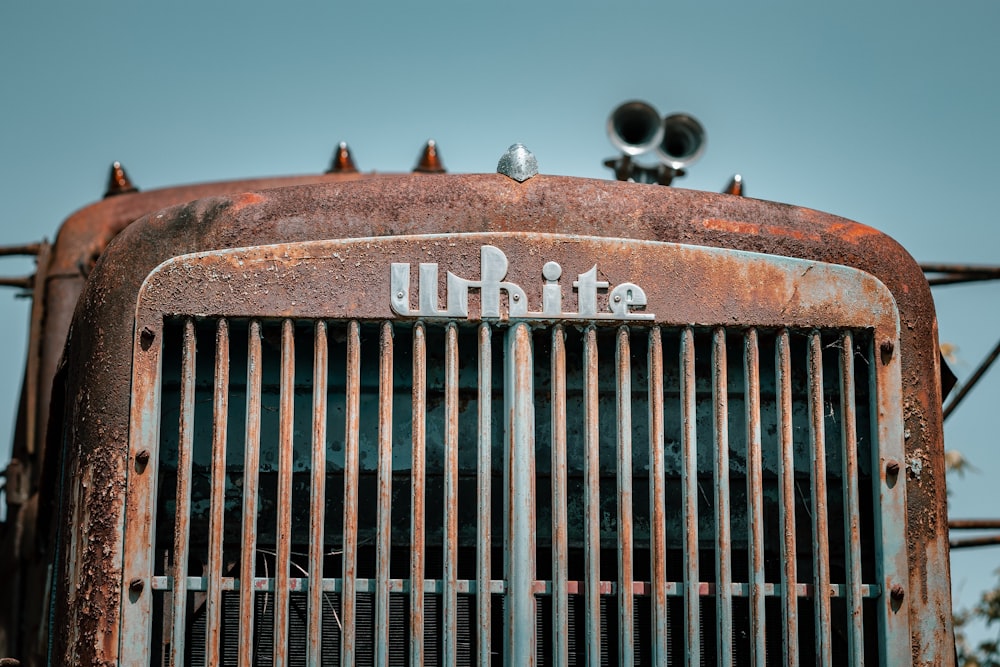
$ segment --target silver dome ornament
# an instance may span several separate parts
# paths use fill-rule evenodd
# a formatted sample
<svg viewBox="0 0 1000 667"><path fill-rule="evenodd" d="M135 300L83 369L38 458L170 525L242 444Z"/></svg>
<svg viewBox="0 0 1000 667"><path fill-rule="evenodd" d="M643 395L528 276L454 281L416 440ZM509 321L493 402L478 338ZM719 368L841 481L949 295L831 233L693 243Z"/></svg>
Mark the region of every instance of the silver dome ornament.
<svg viewBox="0 0 1000 667"><path fill-rule="evenodd" d="M539 173L537 159L524 145L515 142L501 157L497 166L498 173L509 177L519 182L523 182Z"/></svg>

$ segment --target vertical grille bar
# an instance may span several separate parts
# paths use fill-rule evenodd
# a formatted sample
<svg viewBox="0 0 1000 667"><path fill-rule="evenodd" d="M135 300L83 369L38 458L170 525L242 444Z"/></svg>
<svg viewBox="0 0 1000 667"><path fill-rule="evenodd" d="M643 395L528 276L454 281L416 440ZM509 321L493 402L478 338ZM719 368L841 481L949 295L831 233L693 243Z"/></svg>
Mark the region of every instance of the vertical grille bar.
<svg viewBox="0 0 1000 667"><path fill-rule="evenodd" d="M509 540L506 577L508 586L507 606L508 644L505 652L506 664L518 667L534 665L535 658L535 601L534 597L535 561L535 514L534 413L533 374L531 331L525 323L515 325L508 333L508 347L507 362L508 386L506 456L509 473L507 519Z"/></svg>
<svg viewBox="0 0 1000 667"><path fill-rule="evenodd" d="M911 659L911 636L909 628L909 608L907 600L908 569L906 525L907 517L905 472L891 473L887 466L893 462L901 465L905 455L905 432L901 406L893 389L901 386L900 355L891 352L899 346L898 331L884 332L892 338L871 339L867 345L866 358L869 370L869 396L879 418L871 420L871 440L872 492L879 509L873 513L873 527L880 553L876 568L881 594L876 608L879 638L879 664L903 664ZM902 587L903 597L893 596L892 591L897 584ZM931 664L935 656L924 654L919 659Z"/></svg>
<svg viewBox="0 0 1000 667"><path fill-rule="evenodd" d="M393 377L393 331L391 323L387 321L381 325L380 344L378 440L378 477L376 571L375 601L376 605L375 667L387 667L389 659L389 596L391 516Z"/></svg>
<svg viewBox="0 0 1000 667"><path fill-rule="evenodd" d="M854 349L852 333L846 332L841 336L840 374L840 389L842 416L843 471L845 495L845 529L847 585L848 637L850 663L853 667L862 664L864 647L863 637L861 548L858 476L858 459L855 402L855 382L853 360Z"/></svg>
<svg viewBox="0 0 1000 667"><path fill-rule="evenodd" d="M717 636L718 664L729 667L733 664L732 577L731 558L729 449L728 416L728 374L725 330L721 327L713 329L712 342L713 394L713 411L715 438L715 521L716 525L715 566L716 572L718 629Z"/></svg>
<svg viewBox="0 0 1000 667"><path fill-rule="evenodd" d="M567 485L567 443L566 424L567 416L566 393L566 365L565 332L560 324L552 330L551 391L551 425L552 517L552 603L553 609L552 632L553 664L557 667L566 667L568 663L568 637L569 631L568 608L568 542L567 529L568 513L566 501Z"/></svg>
<svg viewBox="0 0 1000 667"><path fill-rule="evenodd" d="M425 550L425 496L426 476L425 459L426 437L426 336L424 323L417 323L413 330L412 434L411 497L410 620L410 663L416 665L423 664Z"/></svg>
<svg viewBox="0 0 1000 667"><path fill-rule="evenodd" d="M193 319L186 319L184 323L181 368L180 407L177 476L177 487L173 551L172 632L170 662L174 665L185 664L185 651L187 592L186 586L190 536L192 454L193 445L196 367L196 340Z"/></svg>
<svg viewBox="0 0 1000 667"><path fill-rule="evenodd" d="M810 430L812 528L813 542L812 547L816 645L817 664L832 664L832 650L830 628L830 580L825 437L823 407L822 344L820 334L814 330L808 337L808 391Z"/></svg>
<svg viewBox="0 0 1000 667"><path fill-rule="evenodd" d="M653 654L652 663L657 665L666 664L668 657L668 625L666 583L665 481L664 454L663 356L660 328L653 328L649 335L648 365L649 392L650 482L651 553Z"/></svg>
<svg viewBox="0 0 1000 667"><path fill-rule="evenodd" d="M686 652L687 664L691 667L699 667L701 659L700 614L700 590L698 552L698 497L696 423L696 401L694 333L690 326L682 329L680 353L681 374L680 379L681 401L682 497L684 529L683 546L685 621Z"/></svg>
<svg viewBox="0 0 1000 667"><path fill-rule="evenodd" d="M589 325L584 332L584 383L583 392L584 414L584 468L585 482L584 495L585 517L584 554L586 579L585 584L585 614L586 660L588 665L595 666L600 664L600 548L599 433L598 410L599 401L598 386L598 353L595 327Z"/></svg>
<svg viewBox="0 0 1000 667"><path fill-rule="evenodd" d="M258 474L260 453L262 356L260 321L254 320L250 322L248 342L247 398L245 437L242 533L242 557L240 577L240 618L239 663L244 665L253 663L254 599L254 587L258 499Z"/></svg>
<svg viewBox="0 0 1000 667"><path fill-rule="evenodd" d="M491 659L491 601L490 584L492 576L491 567L492 538L491 534L492 478L492 334L488 324L484 323L479 326L478 397L478 443L477 482L479 503L477 521L477 605L479 665L489 664Z"/></svg>
<svg viewBox="0 0 1000 667"><path fill-rule="evenodd" d="M274 666L283 667L288 662L289 586L291 559L291 521L294 412L295 369L294 324L289 318L282 322L279 409L278 519L275 567L275 596L273 644Z"/></svg>
<svg viewBox="0 0 1000 667"><path fill-rule="evenodd" d="M359 440L360 412L360 329L358 321L351 321L348 326L346 372L345 436L343 548L343 581L341 622L343 626L341 665L354 665L356 661L356 590L358 531Z"/></svg>
<svg viewBox="0 0 1000 667"><path fill-rule="evenodd" d="M217 323L213 409L213 432L211 470L211 495L209 529L208 582L206 613L206 664L215 664L219 658L221 649L223 544L225 482L229 375L229 331L227 319L221 318Z"/></svg>
<svg viewBox="0 0 1000 667"><path fill-rule="evenodd" d="M457 591L458 495L458 340L457 326L451 322L446 328L445 353L445 408L446 418L444 464L444 523L445 533L443 573L444 582L443 603L444 614L442 652L444 665L455 665L457 658L456 646L458 627Z"/></svg>
<svg viewBox="0 0 1000 667"><path fill-rule="evenodd" d="M783 653L784 664L793 667L799 665L798 631L798 613L796 558L794 463L790 336L787 329L781 329L777 335L775 356L780 462L780 482L779 520L781 533L781 554L782 568L781 577L783 612Z"/></svg>
<svg viewBox="0 0 1000 667"><path fill-rule="evenodd" d="M632 398L629 329L623 326L618 329L616 351L617 383L617 405L618 425L617 436L618 522L618 609L619 663L623 665L633 665L633 644L634 640L633 625L633 560L632 527L632 425L631 406Z"/></svg>
<svg viewBox="0 0 1000 667"><path fill-rule="evenodd" d="M314 337L313 400L312 467L310 509L310 539L308 581L308 666L319 667L322 660L322 602L324 539L326 461L326 441L328 358L327 324L323 321L318 321L315 326Z"/></svg>
<svg viewBox="0 0 1000 667"><path fill-rule="evenodd" d="M750 563L750 610L752 663L758 667L763 667L766 663L765 605L764 540L763 530L764 516L762 471L762 444L760 402L760 379L758 334L756 329L750 329L746 332L744 362L746 386L747 470L749 529Z"/></svg>

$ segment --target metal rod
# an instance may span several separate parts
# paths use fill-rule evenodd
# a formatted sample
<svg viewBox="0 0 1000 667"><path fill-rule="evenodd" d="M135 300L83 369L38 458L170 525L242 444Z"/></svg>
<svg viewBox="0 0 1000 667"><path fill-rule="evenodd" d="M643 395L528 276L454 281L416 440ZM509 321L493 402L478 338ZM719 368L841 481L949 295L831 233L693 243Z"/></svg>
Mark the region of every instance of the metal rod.
<svg viewBox="0 0 1000 667"><path fill-rule="evenodd" d="M980 364L969 379L962 385L943 411L943 419L947 419L950 415L958 406L965 397L975 386L1000 355L1000 339L987 356Z"/></svg>
<svg viewBox="0 0 1000 667"><path fill-rule="evenodd" d="M584 616L586 644L585 654L588 665L598 665L600 660L600 507L599 433L598 354L595 326L588 326L584 332L583 368L584 376L583 398L584 416L584 472L585 480L584 495L585 517L584 552L585 582L585 611Z"/></svg>
<svg viewBox="0 0 1000 667"><path fill-rule="evenodd" d="M417 665L423 664L425 551L426 427L426 334L424 324L419 322L413 328L412 432L411 501L410 615L410 664Z"/></svg>
<svg viewBox="0 0 1000 667"><path fill-rule="evenodd" d="M477 482L479 503L477 521L477 612L479 664L489 664L491 660L491 611L492 597L489 589L492 577L491 563L492 533L491 519L492 493L492 336L489 324L484 323L479 326L478 397L478 443Z"/></svg>
<svg viewBox="0 0 1000 667"><path fill-rule="evenodd" d="M683 545L685 614L684 619L686 660L689 667L700 667L701 657L700 612L700 599L698 517L697 442L696 435L697 410L695 378L695 352L694 333L692 327L684 327L681 336L680 361L681 372L680 379L681 408L682 490L682 512L684 523Z"/></svg>
<svg viewBox="0 0 1000 667"><path fill-rule="evenodd" d="M387 321L381 325L380 342L378 438L378 474L376 572L375 609L376 613L375 650L375 667L388 667L389 657L389 631L390 603L389 588L391 543L392 439L393 418L393 325Z"/></svg>
<svg viewBox="0 0 1000 667"><path fill-rule="evenodd" d="M649 371L650 495L651 539L650 551L651 555L653 648L652 663L657 665L666 664L668 657L668 626L666 566L665 495L663 365L662 342L660 328L653 328L649 335L648 365Z"/></svg>
<svg viewBox="0 0 1000 667"><path fill-rule="evenodd" d="M812 536L812 547L816 648L817 665L832 664L831 616L829 591L830 578L825 434L823 404L823 377L822 344L819 332L813 330L808 339L808 388L810 431Z"/></svg>
<svg viewBox="0 0 1000 667"><path fill-rule="evenodd" d="M797 557L795 509L793 426L790 337L787 329L781 329L777 335L775 356L780 462L780 486L779 521L781 528L781 557L782 565L781 580L783 611L782 640L784 664L793 667L799 665L797 580L796 561Z"/></svg>
<svg viewBox="0 0 1000 667"><path fill-rule="evenodd" d="M358 523L359 447L361 378L360 373L360 325L355 319L348 324L346 374L345 436L343 550L343 566L341 602L341 621L343 628L341 665L353 665L356 661L356 606Z"/></svg>
<svg viewBox="0 0 1000 667"><path fill-rule="evenodd" d="M274 663L275 667L284 667L288 661L289 615L289 585L291 561L291 524L294 410L295 370L294 324L289 318L282 321L279 403L279 425L278 490L277 509L278 519L276 535L277 539L275 563L275 596L273 645Z"/></svg>
<svg viewBox="0 0 1000 667"><path fill-rule="evenodd" d="M993 274L1000 278L1000 266L990 265L937 264L933 263L921 263L920 267L924 273L984 274Z"/></svg>
<svg viewBox="0 0 1000 667"><path fill-rule="evenodd" d="M187 593L186 587L190 540L191 483L196 377L196 337L193 319L184 320L181 368L180 407L177 472L177 488L175 516L172 583L172 618L171 663L177 665L184 664L185 656Z"/></svg>
<svg viewBox="0 0 1000 667"><path fill-rule="evenodd" d="M536 546L535 533L535 441L532 345L531 331L525 323L515 324L508 334L507 364L509 395L506 422L508 426L506 456L509 472L508 491L509 505L506 512L509 549L507 556L507 631L506 664L515 667L528 667L535 664L535 624L536 612L534 595Z"/></svg>
<svg viewBox="0 0 1000 667"><path fill-rule="evenodd" d="M713 414L715 442L714 472L715 486L715 521L716 529L715 566L717 587L717 661L721 666L732 666L734 658L732 647L733 632L732 611L732 586L730 516L729 444L728 421L728 374L725 330L718 326L712 332L713 404Z"/></svg>
<svg viewBox="0 0 1000 667"><path fill-rule="evenodd" d="M556 325L552 332L551 381L551 407L552 541L552 639L553 664L558 667L568 667L568 650L569 620L567 583L569 562L567 529L568 523L567 492L567 426L565 333L562 325Z"/></svg>
<svg viewBox="0 0 1000 667"><path fill-rule="evenodd" d="M224 551L223 538L224 538L226 454L228 423L229 373L229 332L227 319L221 317L217 323L213 409L213 431L211 469L211 495L209 525L208 584L206 608L206 664L214 664L219 658L221 650L221 628L223 607L221 586Z"/></svg>
<svg viewBox="0 0 1000 667"><path fill-rule="evenodd" d="M311 471L310 524L308 614L308 664L312 667L319 667L322 661L323 560L324 552L325 487L327 463L326 456L327 391L328 379L328 346L326 321L319 321L315 323L313 371L313 421Z"/></svg>
<svg viewBox="0 0 1000 667"><path fill-rule="evenodd" d="M921 268L925 274L940 274L927 279L929 285L934 286L1000 279L1000 266L948 264L921 264Z"/></svg>
<svg viewBox="0 0 1000 667"><path fill-rule="evenodd" d="M746 382L747 478L750 554L750 611L752 664L763 667L766 661L765 648L766 643L765 622L766 616L765 599L764 542L763 527L765 516L763 497L763 461L760 404L760 368L758 331L750 328L746 333L744 343L744 369Z"/></svg>
<svg viewBox="0 0 1000 667"><path fill-rule="evenodd" d="M840 343L840 395L842 419L842 446L845 513L846 569L848 624L848 645L850 666L862 665L864 656L862 597L861 591L862 581L861 541L857 437L856 422L854 362L854 347L852 334L844 331Z"/></svg>
<svg viewBox="0 0 1000 667"><path fill-rule="evenodd" d="M444 665L456 665L457 659L458 611L457 607L458 533L458 411L459 359L457 326L452 322L447 325L445 333L445 409L446 421L444 449L444 510L443 523L445 531L443 549L444 556L443 569L443 593L442 656Z"/></svg>
<svg viewBox="0 0 1000 667"><path fill-rule="evenodd" d="M1000 276L993 274L971 273L967 274L944 274L940 276L926 279L930 287L961 284L976 282L990 281L1000 279Z"/></svg>
<svg viewBox="0 0 1000 667"><path fill-rule="evenodd" d="M248 337L247 394L245 437L242 532L242 555L240 578L240 615L239 664L251 664L255 661L254 650L254 586L258 505L259 465L261 426L261 401L262 367L261 326L259 321L251 320Z"/></svg>
<svg viewBox="0 0 1000 667"><path fill-rule="evenodd" d="M622 325L617 332L616 358L617 378L617 424L618 534L618 610L619 664L632 665L634 658L633 584L632 449L632 422L631 407L632 395L629 328Z"/></svg>
<svg viewBox="0 0 1000 667"><path fill-rule="evenodd" d="M0 246L0 256L25 255L38 255L44 247L49 246L47 241L33 243L7 246Z"/></svg>
<svg viewBox="0 0 1000 667"><path fill-rule="evenodd" d="M1000 545L1000 535L992 535L976 538L969 538L957 540L952 540L949 544L952 549Z"/></svg>
<svg viewBox="0 0 1000 667"><path fill-rule="evenodd" d="M13 277L0 277L0 286L13 287L24 289L29 289L34 286L35 274L29 274L29 275Z"/></svg>
<svg viewBox="0 0 1000 667"><path fill-rule="evenodd" d="M948 526L950 530L981 530L1000 529L1000 519L949 519Z"/></svg>

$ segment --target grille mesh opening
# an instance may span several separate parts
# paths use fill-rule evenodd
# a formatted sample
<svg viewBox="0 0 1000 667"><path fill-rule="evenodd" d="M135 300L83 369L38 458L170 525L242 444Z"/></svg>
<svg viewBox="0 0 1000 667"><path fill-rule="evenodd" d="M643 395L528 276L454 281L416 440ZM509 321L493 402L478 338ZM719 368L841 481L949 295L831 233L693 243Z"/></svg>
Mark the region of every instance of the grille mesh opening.
<svg viewBox="0 0 1000 667"><path fill-rule="evenodd" d="M312 452L314 421L315 322L294 322L284 338L282 321L260 322L260 462L257 470L245 470L248 376L254 331L247 320L226 320L228 369L221 549L212 543L213 436L220 424L214 417L220 324L214 319L193 321L194 343L184 341L185 320L169 321L164 337L158 496L155 522L158 578L169 589L179 568L188 577L184 608L185 662L205 662L210 564L217 560L221 573L220 652L233 665L240 637L240 573L248 557L257 583L252 609L253 658L259 664L272 664L278 567L287 584L289 664L304 664L309 636L307 590L311 578L323 580L320 645L323 664L340 664L343 647L345 488L351 396L358 400L354 643L356 664L372 664L379 643L378 586L388 589L387 631L389 664L408 664L411 639L411 560L417 550L424 561L423 653L426 664L440 664L445 651L454 650L458 664L476 664L488 637L491 663L500 664L508 645L504 630L509 568L532 568L535 617L533 642L539 664L550 664L561 643L571 664L583 664L587 648L588 558L596 561L601 664L618 665L620 618L627 618L636 664L655 664L657 644L675 661L696 644L705 664L715 664L720 650L731 650L738 665L749 661L752 649L765 651L769 665L781 663L788 601L794 597L798 616L793 633L801 657L811 656L818 642L830 643L836 663L848 657L850 573L861 572L864 636L876 634L875 600L879 592L872 471L872 341L868 331L789 332L790 376L783 381L776 359L784 341L778 331L753 331L760 382L747 378L748 332L742 329L657 329L662 350L664 567L666 637L656 636L653 471L651 456L650 328L632 326L623 336L617 328L594 329L595 348L587 351L587 329L564 328L566 422L553 421L553 328L531 331L531 386L534 448L534 563L505 563L505 426L507 422L509 327L489 327L489 487L490 554L489 631L481 637L477 622L479 475L481 329L465 325L454 327L457 349L449 360L447 325L393 325L389 358L382 323L326 322L325 476L321 571L310 572ZM850 342L854 391L853 409L860 561L852 566L846 530L851 517L845 472L845 400L842 394L844 340ZM178 565L175 552L178 498L178 452L185 447L180 421L185 381L195 390L186 563ZM415 356L426 364L424 475L421 489L425 513L423 547L412 545ZM634 593L631 612L622 617L620 560L622 480L619 469L622 391L631 412L628 521L633 547L626 553ZM565 431L565 564L554 566L552 434ZM596 388L597 415L596 544L588 544L586 425L588 392ZM174 591L160 589L153 603L157 664L169 663ZM783 492L794 499L795 595L785 594L782 577L787 573L781 545ZM753 513L750 488L753 432L748 426L748 395L760 402L760 509ZM456 513L455 631L446 628L448 506ZM761 528L763 645L753 635L754 526ZM380 501L380 409L391 407L391 457L384 501ZM447 503L448 406L455 400L457 448L455 504ZM251 477L256 479L255 554L243 553L244 494ZM828 635L815 631L815 584L824 575L832 586ZM715 471L720 434L718 368L723 370L728 460L724 483ZM825 443L825 494L816 499L811 453L818 437ZM566 635L554 626L556 578L568 581ZM815 550L816 506L825 507L827 553ZM728 552L729 595L720 592L716 565L722 551ZM359 345L360 372L354 385L348 376L350 341ZM281 460L279 435L284 420L291 430L291 460ZM721 548L716 514L726 505L729 549ZM384 572L378 564L382 526L387 524L390 545ZM791 426L790 458L782 458L782 419ZM390 392L380 385L380 364L391 363ZM596 382L588 389L587 356L596 354ZM781 387L791 391L791 412L781 414ZM858 650L877 662L876 644L868 639ZM278 534L287 535L288 562L281 562ZM195 376L186 379L182 368L193 351ZM288 497L281 497L283 469L289 473ZM283 408L282 387L291 379L293 390ZM693 628L684 621L691 608L698 614ZM281 526L283 504L290 507L288 526ZM282 367L282 354L290 355L292 374ZM690 422L696 438L684 448ZM426 354L414 345L422 337Z"/></svg>

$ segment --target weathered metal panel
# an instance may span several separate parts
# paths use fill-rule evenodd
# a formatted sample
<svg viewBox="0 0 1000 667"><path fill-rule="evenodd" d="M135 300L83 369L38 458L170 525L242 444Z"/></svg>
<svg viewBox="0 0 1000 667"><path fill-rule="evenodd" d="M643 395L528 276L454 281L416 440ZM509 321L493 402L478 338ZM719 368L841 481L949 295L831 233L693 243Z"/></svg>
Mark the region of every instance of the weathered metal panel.
<svg viewBox="0 0 1000 667"><path fill-rule="evenodd" d="M473 272L467 272L463 269L460 268L455 270L458 271L460 275L469 275ZM520 277L516 277L512 279L515 280L519 283L524 284L524 279ZM523 271L520 273L512 273L511 276L519 276L524 275ZM647 306L647 311L657 312L651 307ZM831 587L832 592L837 590L835 587ZM531 295L529 294L526 296L531 297ZM585 269L586 267L580 267Z"/></svg>
<svg viewBox="0 0 1000 667"><path fill-rule="evenodd" d="M108 267L125 258L148 271L167 252L231 244L250 245L271 240L315 238L331 223L330 210L349 220L364 220L364 224L334 225L345 235L366 235L358 230L422 230L481 229L494 223L512 229L581 231L609 219L623 220L617 232L624 236L680 240L836 260L870 269L881 275L900 302L906 321L900 341L901 373L915 392L904 422L911 436L905 445L913 455L937 460L940 454L940 415L936 413L934 327L926 289L893 245L866 228L810 212L758 202L739 202L739 206L700 193L656 192L637 186L576 182L540 177L514 188L490 177L467 177L436 181L431 178L418 188L404 178L387 194L384 185L350 190L316 189L307 198L292 192L225 200L220 207L189 209L183 224L155 229L159 243L134 244L149 231L142 224L120 244L121 252L109 253ZM927 571L947 572L946 536L935 517L943 517L944 497L941 475L924 474L907 482L915 511L909 512L909 572L914 573L905 607L914 618L931 619L911 636L914 661L931 662L937 646L948 645L949 632L947 582L920 578ZM88 357L75 357L85 369L74 377L121 377L122 364L133 341L97 321L112 314L128 316L138 285L126 284L109 299L108 280L121 284L121 276L108 269L96 278L73 349L88 349ZM127 383L105 381L85 395L72 383L69 404L79 395L82 413L110 415L109 420L82 426L74 441L82 441L98 428L107 434L100 439L107 454L82 453L69 472L79 465L92 471L95 489L113 488L116 474L123 477L125 423L112 407L114 393ZM105 543L115 543L114 530L121 530L124 503L88 491L80 493L76 503L102 508L99 521L87 523L89 533ZM104 598L82 613L77 636L84 638L82 653L90 656L103 654L96 639L106 637L105 622L117 625L117 612L107 606L112 598ZM82 573L80 593L96 600L97 582L106 579L107 570L75 565L73 571ZM448 198L466 203L454 217L427 215ZM96 563L93 549L83 549L78 560ZM414 223L399 224L402 199L409 200L404 218ZM710 299L727 293L710 281ZM257 224L276 215L283 221L277 226ZM545 214L554 201L560 202L559 216ZM564 203L586 200L588 207L566 207ZM198 235L189 235L188 219L201 230ZM375 203L385 197L392 199L383 206ZM68 645L60 637L57 652Z"/></svg>

